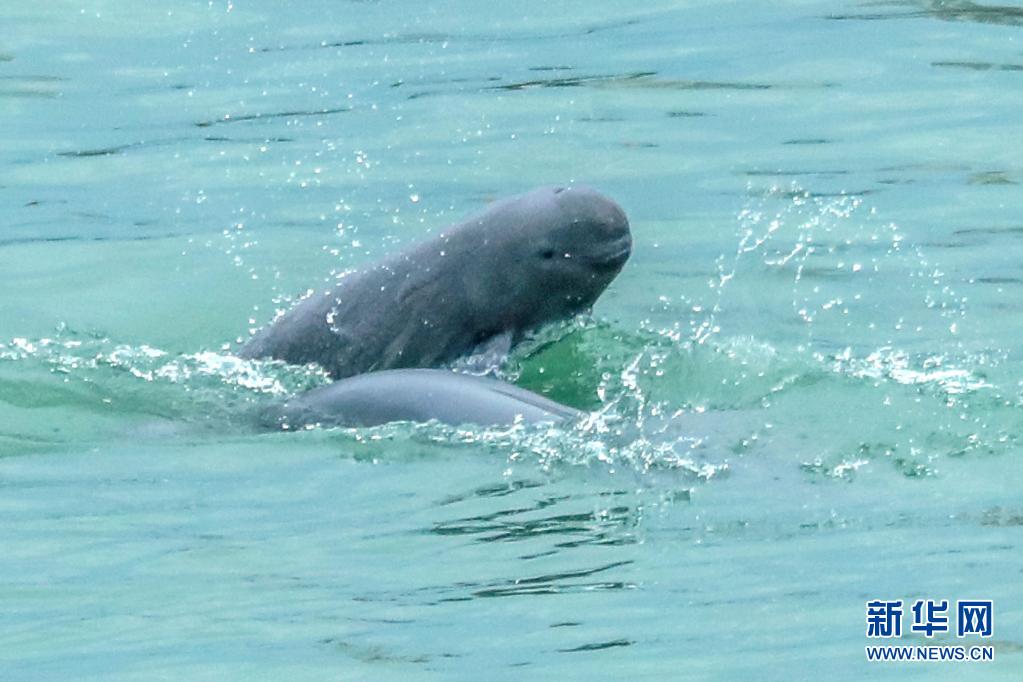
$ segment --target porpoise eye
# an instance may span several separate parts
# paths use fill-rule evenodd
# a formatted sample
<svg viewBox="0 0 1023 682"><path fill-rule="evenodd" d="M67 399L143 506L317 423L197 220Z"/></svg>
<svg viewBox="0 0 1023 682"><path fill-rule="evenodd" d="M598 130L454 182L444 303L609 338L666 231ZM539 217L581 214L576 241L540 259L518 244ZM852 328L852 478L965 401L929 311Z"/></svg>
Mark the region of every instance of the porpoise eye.
<svg viewBox="0 0 1023 682"><path fill-rule="evenodd" d="M540 254L543 259L548 260L553 259L555 255L555 251L552 249L544 249Z"/></svg>

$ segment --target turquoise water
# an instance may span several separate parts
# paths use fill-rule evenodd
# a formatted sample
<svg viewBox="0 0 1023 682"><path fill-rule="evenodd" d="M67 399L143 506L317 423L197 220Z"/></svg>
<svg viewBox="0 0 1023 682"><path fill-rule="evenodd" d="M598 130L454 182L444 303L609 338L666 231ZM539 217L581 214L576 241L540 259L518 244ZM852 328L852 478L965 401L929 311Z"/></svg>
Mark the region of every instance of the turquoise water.
<svg viewBox="0 0 1023 682"><path fill-rule="evenodd" d="M1023 184L1023 7L956 2L824 3L550 3L238 2L198 3L8 3L0 12L0 479L0 676L4 679L692 679L923 678L1018 679L1023 672L1021 331ZM250 414L264 402L326 381L317 371L235 360L236 344L310 286L411 243L499 197L566 180L590 184L620 201L633 222L634 256L589 317L546 330L511 356L503 371L518 383L594 413L586 423L567 429L456 430L429 425L269 434L254 431ZM880 598L907 601L904 644L931 643L909 632L908 604L917 599L994 599L994 663L867 663L865 601Z"/></svg>

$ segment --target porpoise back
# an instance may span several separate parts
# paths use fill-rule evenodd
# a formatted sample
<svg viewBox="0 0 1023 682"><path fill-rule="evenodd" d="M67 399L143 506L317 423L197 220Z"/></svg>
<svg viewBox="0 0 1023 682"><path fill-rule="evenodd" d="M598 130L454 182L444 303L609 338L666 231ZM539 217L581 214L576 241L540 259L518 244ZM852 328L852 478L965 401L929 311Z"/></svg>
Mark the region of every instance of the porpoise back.
<svg viewBox="0 0 1023 682"><path fill-rule="evenodd" d="M373 372L337 381L301 394L282 404L265 409L259 420L265 428L293 430L314 426L364 427L399 421L420 422L438 421L453 426L471 424L482 426L510 425L519 421L527 423L556 422L578 418L585 413L519 387L498 380L439 369L406 369Z"/></svg>

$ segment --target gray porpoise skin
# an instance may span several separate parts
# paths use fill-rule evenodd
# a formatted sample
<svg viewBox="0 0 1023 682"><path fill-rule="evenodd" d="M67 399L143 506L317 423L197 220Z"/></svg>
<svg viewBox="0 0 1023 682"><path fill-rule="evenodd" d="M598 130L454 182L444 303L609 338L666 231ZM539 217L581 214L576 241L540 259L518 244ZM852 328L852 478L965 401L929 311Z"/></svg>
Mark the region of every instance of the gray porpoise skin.
<svg viewBox="0 0 1023 682"><path fill-rule="evenodd" d="M318 363L337 379L384 369L438 366L468 354L478 347L506 338L506 349L521 339L524 333L545 323L570 317L589 308L622 268L632 250L628 218L615 202L586 187L544 187L497 202L476 216L444 230L439 236L400 252L364 270L341 278L331 289L306 298L253 337L239 352L244 359L268 357L294 364Z"/></svg>
<svg viewBox="0 0 1023 682"><path fill-rule="evenodd" d="M264 427L289 430L315 426L373 426L396 421L425 422L435 420L451 425L473 424L482 426L514 424L517 420L526 423L556 422L581 416L582 412L502 381L439 369L406 369L374 372L345 379L308 391L280 405L273 406L264 411L260 420Z"/></svg>

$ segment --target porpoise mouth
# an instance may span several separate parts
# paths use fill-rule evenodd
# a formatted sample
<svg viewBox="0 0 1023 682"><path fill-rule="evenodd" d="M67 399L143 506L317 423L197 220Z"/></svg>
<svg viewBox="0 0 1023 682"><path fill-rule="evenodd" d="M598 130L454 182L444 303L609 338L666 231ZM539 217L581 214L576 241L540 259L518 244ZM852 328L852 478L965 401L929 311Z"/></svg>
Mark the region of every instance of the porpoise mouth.
<svg viewBox="0 0 1023 682"><path fill-rule="evenodd" d="M607 250L593 257L591 261L592 265L598 269L605 270L620 269L625 263L631 255L632 239L627 233L626 235L610 244Z"/></svg>

